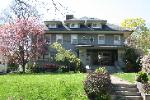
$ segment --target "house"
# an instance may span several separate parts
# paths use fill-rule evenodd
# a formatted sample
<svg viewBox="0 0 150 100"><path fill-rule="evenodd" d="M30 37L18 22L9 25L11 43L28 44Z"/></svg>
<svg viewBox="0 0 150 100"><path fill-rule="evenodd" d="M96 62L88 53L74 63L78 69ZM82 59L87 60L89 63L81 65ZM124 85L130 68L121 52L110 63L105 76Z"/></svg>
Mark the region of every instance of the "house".
<svg viewBox="0 0 150 100"><path fill-rule="evenodd" d="M76 53L76 54L84 65L95 66L103 65L111 66L118 65L122 66L123 64L123 55L125 46L124 45L125 40L132 32L124 29L115 25L107 23L107 20L103 20L95 18L91 18L85 17L77 19L72 15L66 15L66 20L62 21L50 20L52 21L45 21L45 25L47 26L47 30L45 31L45 35L47 43L50 44L57 42L61 43L63 47L72 51ZM53 54L51 50L45 54L45 58L44 59L48 58L48 56L53 56L54 52Z"/></svg>

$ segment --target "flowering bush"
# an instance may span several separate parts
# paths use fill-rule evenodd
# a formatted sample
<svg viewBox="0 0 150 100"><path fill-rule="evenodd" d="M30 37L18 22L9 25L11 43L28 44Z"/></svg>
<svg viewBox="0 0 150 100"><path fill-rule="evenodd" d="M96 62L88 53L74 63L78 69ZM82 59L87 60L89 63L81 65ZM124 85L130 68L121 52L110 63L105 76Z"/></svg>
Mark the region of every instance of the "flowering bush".
<svg viewBox="0 0 150 100"><path fill-rule="evenodd" d="M55 64L51 63L52 64L45 64L43 67L44 70L47 71L55 72L56 71L59 69L59 66Z"/></svg>
<svg viewBox="0 0 150 100"><path fill-rule="evenodd" d="M148 73L150 73L150 54L146 55L141 59L142 69L144 71Z"/></svg>
<svg viewBox="0 0 150 100"><path fill-rule="evenodd" d="M110 90L111 86L111 83L110 76L107 72L102 69L98 69L97 71L92 73L88 74L86 80L84 82L84 89L87 95L90 100L109 100L110 98L109 94L111 89Z"/></svg>

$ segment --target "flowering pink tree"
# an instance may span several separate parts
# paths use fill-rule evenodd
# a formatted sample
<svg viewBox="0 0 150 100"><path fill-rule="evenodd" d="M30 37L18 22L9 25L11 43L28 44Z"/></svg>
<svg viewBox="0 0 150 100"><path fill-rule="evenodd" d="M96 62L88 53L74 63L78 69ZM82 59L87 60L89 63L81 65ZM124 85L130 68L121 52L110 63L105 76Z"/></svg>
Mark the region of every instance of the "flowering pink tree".
<svg viewBox="0 0 150 100"><path fill-rule="evenodd" d="M22 65L23 72L25 72L25 65L26 65L28 61L35 60L36 60L38 56L40 56L41 53L42 55L44 43L43 33L44 35L44 28L38 21L33 18L30 18L26 19L18 19L16 20L12 23L7 23L1 26L0 31L0 49L1 53L9 59L10 56L14 62L18 64Z"/></svg>

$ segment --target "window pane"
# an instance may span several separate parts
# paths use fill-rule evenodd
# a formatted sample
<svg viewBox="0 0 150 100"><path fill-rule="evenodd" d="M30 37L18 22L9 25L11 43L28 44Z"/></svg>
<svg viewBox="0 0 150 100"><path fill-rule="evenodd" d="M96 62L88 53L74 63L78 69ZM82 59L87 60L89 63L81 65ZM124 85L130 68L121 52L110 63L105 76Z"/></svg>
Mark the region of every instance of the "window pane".
<svg viewBox="0 0 150 100"><path fill-rule="evenodd" d="M57 35L56 36L56 42L61 43L63 43L63 35L59 35L61 34Z"/></svg>

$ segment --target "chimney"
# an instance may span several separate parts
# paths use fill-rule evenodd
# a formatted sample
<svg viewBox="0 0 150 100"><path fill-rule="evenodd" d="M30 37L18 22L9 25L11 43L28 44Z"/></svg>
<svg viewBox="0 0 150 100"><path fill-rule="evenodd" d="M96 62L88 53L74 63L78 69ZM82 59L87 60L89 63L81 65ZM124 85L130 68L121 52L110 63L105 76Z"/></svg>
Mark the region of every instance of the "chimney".
<svg viewBox="0 0 150 100"><path fill-rule="evenodd" d="M73 19L75 17L72 15L66 15L66 20Z"/></svg>

